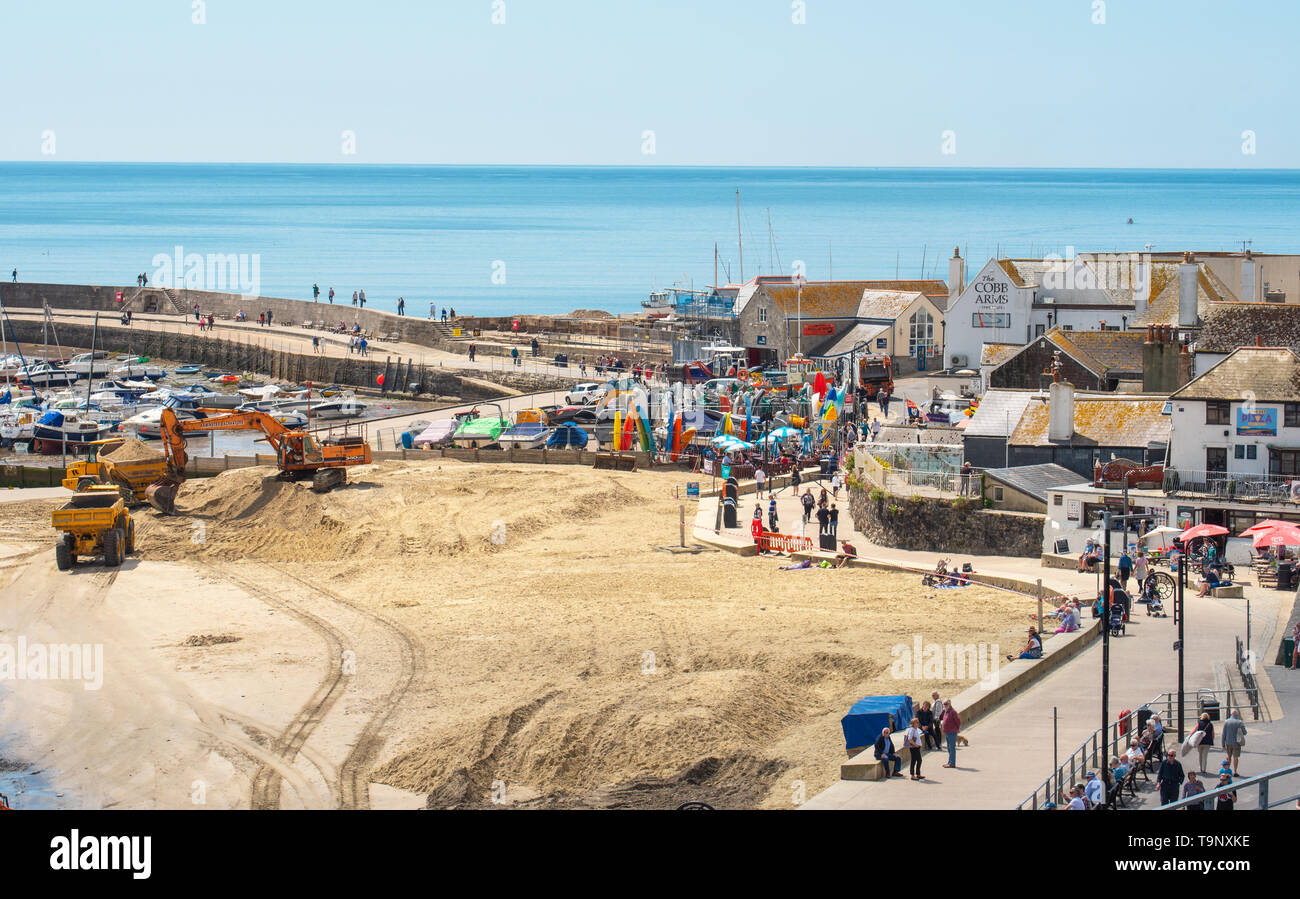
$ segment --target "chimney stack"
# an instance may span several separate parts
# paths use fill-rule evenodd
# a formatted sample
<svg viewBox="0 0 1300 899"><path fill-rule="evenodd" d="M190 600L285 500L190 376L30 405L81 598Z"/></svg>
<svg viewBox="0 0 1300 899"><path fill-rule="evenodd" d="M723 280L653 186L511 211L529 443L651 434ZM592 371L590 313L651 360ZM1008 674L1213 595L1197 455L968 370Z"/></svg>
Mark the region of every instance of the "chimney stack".
<svg viewBox="0 0 1300 899"><path fill-rule="evenodd" d="M1074 432L1074 387L1068 382L1054 380L1049 389L1049 416L1048 439L1054 442L1070 442Z"/></svg>
<svg viewBox="0 0 1300 899"><path fill-rule="evenodd" d="M1257 300L1258 265L1250 250L1246 250L1242 263L1241 272L1241 292L1239 298L1240 302L1253 302Z"/></svg>
<svg viewBox="0 0 1300 899"><path fill-rule="evenodd" d="M1198 326L1198 287L1199 267L1193 258L1191 253L1187 252L1179 266L1179 307L1178 324L1180 328L1192 328Z"/></svg>
<svg viewBox="0 0 1300 899"><path fill-rule="evenodd" d="M954 247L953 257L949 260L948 283L950 301L956 299L964 289L964 260L960 257L959 247Z"/></svg>

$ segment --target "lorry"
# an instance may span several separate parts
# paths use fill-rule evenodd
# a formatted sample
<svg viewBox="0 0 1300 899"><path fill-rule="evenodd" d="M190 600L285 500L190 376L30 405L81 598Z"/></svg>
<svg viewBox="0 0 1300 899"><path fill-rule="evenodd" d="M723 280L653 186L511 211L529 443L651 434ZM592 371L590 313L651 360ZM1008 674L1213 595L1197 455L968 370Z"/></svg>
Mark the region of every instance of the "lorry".
<svg viewBox="0 0 1300 899"><path fill-rule="evenodd" d="M62 533L61 541L55 545L56 566L60 571L68 571L74 566L79 556L102 555L105 567L118 567L135 548L134 526L120 490L117 486L91 486L72 495L66 504L52 512L51 525Z"/></svg>
<svg viewBox="0 0 1300 899"><path fill-rule="evenodd" d="M857 357L858 372L857 377L857 386L864 400L876 399L882 389L892 394L894 386L892 375L892 359L889 355L870 354Z"/></svg>

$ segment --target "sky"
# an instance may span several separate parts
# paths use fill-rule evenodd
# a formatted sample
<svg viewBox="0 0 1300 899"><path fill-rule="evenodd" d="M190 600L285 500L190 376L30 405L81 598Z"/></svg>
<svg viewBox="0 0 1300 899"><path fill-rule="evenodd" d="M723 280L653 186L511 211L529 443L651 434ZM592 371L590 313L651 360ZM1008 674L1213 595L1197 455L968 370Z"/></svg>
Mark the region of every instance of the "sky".
<svg viewBox="0 0 1300 899"><path fill-rule="evenodd" d="M670 0L346 0L61 0L54 2L0 1L4 62L0 70L0 160L70 161L645 165L944 166L1300 168L1300 116L1294 115L1300 63L1292 45L1300 26L1300 3L1284 0L1239 4L1198 0Z"/></svg>

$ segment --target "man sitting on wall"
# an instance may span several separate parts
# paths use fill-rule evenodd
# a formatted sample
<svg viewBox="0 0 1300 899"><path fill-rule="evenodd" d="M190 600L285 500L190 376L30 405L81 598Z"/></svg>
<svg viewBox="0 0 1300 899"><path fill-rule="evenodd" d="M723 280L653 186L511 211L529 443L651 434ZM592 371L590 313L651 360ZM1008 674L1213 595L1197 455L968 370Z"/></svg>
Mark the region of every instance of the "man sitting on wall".
<svg viewBox="0 0 1300 899"><path fill-rule="evenodd" d="M1091 572L1095 571L1095 566L1100 560L1101 555L1100 548L1093 539L1089 538L1086 544L1084 552L1079 558L1079 563L1078 572Z"/></svg>

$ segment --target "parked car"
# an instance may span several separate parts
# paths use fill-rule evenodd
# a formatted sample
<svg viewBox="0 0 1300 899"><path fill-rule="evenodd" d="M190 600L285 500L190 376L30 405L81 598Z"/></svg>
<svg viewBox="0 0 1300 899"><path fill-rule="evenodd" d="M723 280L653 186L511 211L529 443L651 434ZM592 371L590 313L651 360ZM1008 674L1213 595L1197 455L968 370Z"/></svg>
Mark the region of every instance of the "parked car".
<svg viewBox="0 0 1300 899"><path fill-rule="evenodd" d="M601 391L601 385L593 382L584 382L576 385L567 392L564 397L566 405L575 406L587 404L595 401Z"/></svg>

